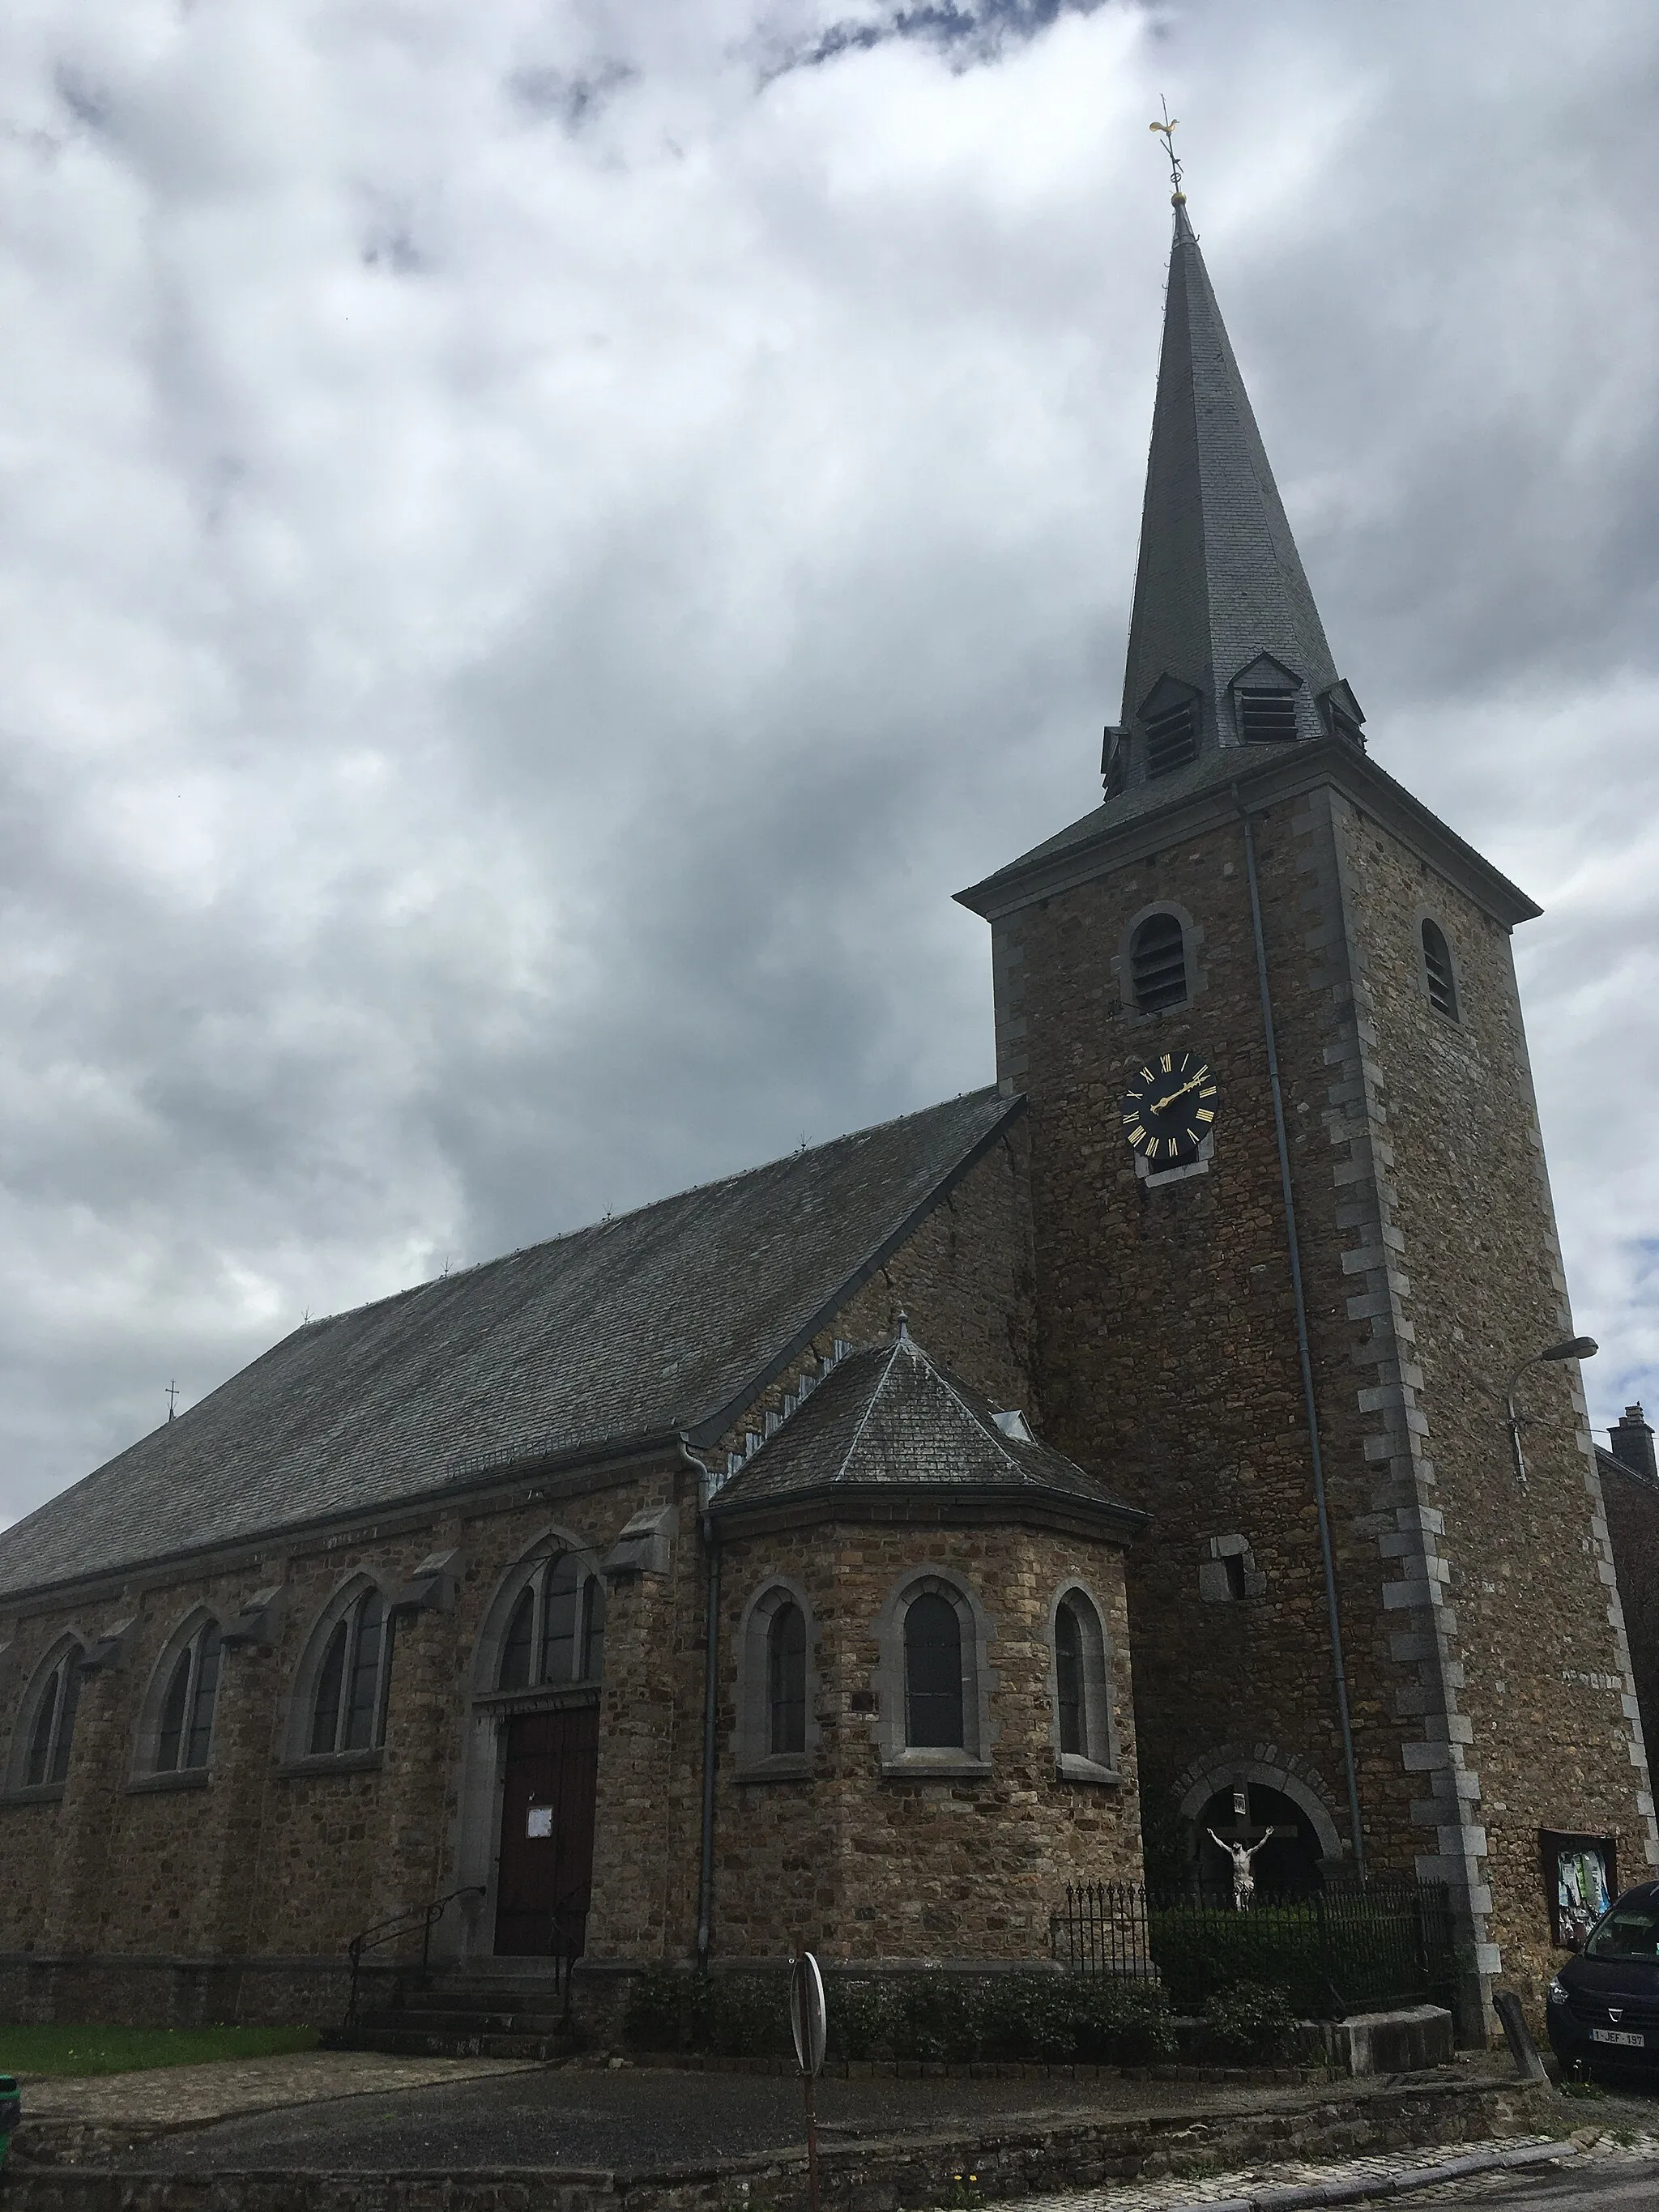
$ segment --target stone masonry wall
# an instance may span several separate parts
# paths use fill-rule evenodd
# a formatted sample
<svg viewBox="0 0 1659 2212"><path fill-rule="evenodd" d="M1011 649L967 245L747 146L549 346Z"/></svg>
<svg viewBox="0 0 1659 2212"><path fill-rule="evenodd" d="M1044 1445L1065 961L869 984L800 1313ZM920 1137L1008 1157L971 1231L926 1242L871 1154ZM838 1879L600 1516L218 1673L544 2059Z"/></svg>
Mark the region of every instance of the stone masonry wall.
<svg viewBox="0 0 1659 2212"><path fill-rule="evenodd" d="M1127 1610L1120 1550L1102 1541L1018 1527L954 1528L838 1522L738 1540L726 1548L722 1592L721 1748L716 1829L715 1954L724 1960L775 1960L805 1942L827 1960L1048 1960L1049 1916L1069 1881L1140 1878ZM878 1735L884 1715L866 1709L895 1693L881 1679L876 1622L896 1587L924 1562L959 1577L988 1615L989 1774L944 1780L883 1771ZM738 1626L745 1607L780 1577L801 1594L811 1609L809 1701L818 1738L807 1777L744 1780L738 1759ZM1121 1728L1117 1783L1061 1780L1056 1768L1050 1616L1060 1589L1081 1582L1100 1606L1111 1647L1111 1691Z"/></svg>
<svg viewBox="0 0 1659 2212"><path fill-rule="evenodd" d="M1441 1875L1453 1885L1470 1940L1488 1942L1482 1785L1498 1803L1500 1885L1491 1931L1522 1985L1544 1969L1535 1826L1614 1825L1644 1847L1645 1777L1636 1769L1599 1504L1587 1483L1568 1376L1534 1369L1527 1386L1540 1465L1528 1503L1508 1492L1498 1387L1526 1353L1569 1332L1504 934L1441 884L1436 908L1467 966L1472 1027L1444 1038L1431 1030L1417 932L1424 878L1418 860L1327 789L1253 817L1367 1848L1371 1863ZM1029 1095L1041 1364L1036 1393L1049 1437L1157 1516L1130 1558L1140 1756L1162 1818L1241 1766L1275 1773L1347 1841L1341 1754L1241 828L1224 822L998 922L994 941L1000 1074ZM1210 1171L1157 1188L1139 1180L1118 1122L1126 1074L1149 1054L1202 1052L1222 1085ZM1196 985L1188 1005L1157 1016L1126 1011L1118 955L1137 916L1165 903L1186 919ZM1242 1601L1201 1594L1199 1571L1224 1538L1243 1539L1254 1572ZM1482 1677L1476 1714L1465 1696L1474 1653ZM1522 1650L1528 1607L1545 1632Z"/></svg>
<svg viewBox="0 0 1659 2212"><path fill-rule="evenodd" d="M706 1571L698 1525L698 1471L684 1461L526 1479L468 1499L134 1577L130 1584L9 1609L0 1625L0 1759L43 1656L70 1626L88 1643L123 1621L134 1623L119 1666L88 1678L67 1785L58 1798L0 1798L0 1993L16 2008L167 2020L230 2012L271 2019L336 2002L344 1945L356 1931L469 1880L493 1881L495 1720L475 1706L477 1640L504 1574L551 1532L601 1559L637 1508L670 1504L679 1509L667 1573L613 1586L600 1729L592 1946L595 1958L628 1964L691 1954L696 1934ZM901 1307L930 1351L1000 1403L1025 1404L1031 1297L1019 1140L1000 1142L852 1297L804 1359L889 1334ZM323 1766L292 1758L295 1677L321 1610L350 1577L365 1572L393 1593L428 1553L456 1548L466 1564L453 1607L399 1616L383 1749ZM198 1607L228 1621L257 1589L283 1584L286 1608L275 1648L226 1654L209 1773L159 1787L134 1774L141 1707L168 1639ZM440 1955L488 1954L493 1942L493 1893L482 1908L453 1908L438 1934ZM793 1370L747 1411L707 1464L719 1472L729 1446L781 1404Z"/></svg>
<svg viewBox="0 0 1659 2212"><path fill-rule="evenodd" d="M1484 1844L1493 1941L1508 1980L1540 1999L1553 1966L1539 1863L1540 1828L1616 1832L1626 1880L1659 1862L1639 1721L1596 1462L1576 1367L1533 1364L1519 1379L1528 1480L1515 1479L1504 1421L1504 1386L1541 1348L1573 1334L1507 933L1465 896L1350 807L1337 815L1352 937L1359 1078L1388 1120L1372 1129L1380 1216L1393 1231L1378 1332L1392 1331L1401 1353L1378 1371L1388 1392L1370 1407L1382 1549L1399 1561L1399 1625L1390 1640L1397 1712L1425 1714L1422 1744L1407 1751L1425 1786L1412 1818L1449 1844ZM1420 948L1425 915L1443 929L1457 973L1457 1019L1431 1007ZM1453 1804L1480 1811L1453 1831Z"/></svg>

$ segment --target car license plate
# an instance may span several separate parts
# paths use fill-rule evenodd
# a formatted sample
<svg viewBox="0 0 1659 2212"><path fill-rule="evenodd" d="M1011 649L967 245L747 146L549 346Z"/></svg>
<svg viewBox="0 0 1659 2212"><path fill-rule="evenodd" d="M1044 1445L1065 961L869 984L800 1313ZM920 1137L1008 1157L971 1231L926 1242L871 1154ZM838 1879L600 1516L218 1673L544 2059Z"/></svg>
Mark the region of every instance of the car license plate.
<svg viewBox="0 0 1659 2212"><path fill-rule="evenodd" d="M1638 2049L1644 2048L1644 2039L1642 2033L1610 2029L1595 2028L1590 2030L1590 2039L1601 2044Z"/></svg>

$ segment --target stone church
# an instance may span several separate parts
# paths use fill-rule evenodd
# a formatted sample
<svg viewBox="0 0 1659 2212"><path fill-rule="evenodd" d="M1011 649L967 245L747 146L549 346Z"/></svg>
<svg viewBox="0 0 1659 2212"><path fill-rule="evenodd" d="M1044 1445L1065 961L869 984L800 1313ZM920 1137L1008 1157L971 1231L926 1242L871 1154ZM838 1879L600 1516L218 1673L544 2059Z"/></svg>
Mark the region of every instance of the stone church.
<svg viewBox="0 0 1659 2212"><path fill-rule="evenodd" d="M772 1960L805 1941L829 1963L985 1967L1050 1958L1049 1914L1074 1881L1205 1878L1212 1825L1270 1837L1256 1870L1275 1887L1412 1870L1449 1884L1464 1951L1464 2031L1478 2037L1497 1978L1537 1996L1557 1958L1551 1842L1595 1846L1625 1880L1659 1862L1647 1769L1596 1455L1578 1382L1509 939L1538 908L1372 759L1357 696L1334 662L1193 232L1178 195L1121 721L1106 731L1101 805L960 896L991 925L996 1085L298 1330L217 1390L0 1536L0 2006L15 2017L332 2018L354 1934L448 1899L432 1937L439 1966L512 1981L567 1959L596 2014L648 1964Z"/></svg>

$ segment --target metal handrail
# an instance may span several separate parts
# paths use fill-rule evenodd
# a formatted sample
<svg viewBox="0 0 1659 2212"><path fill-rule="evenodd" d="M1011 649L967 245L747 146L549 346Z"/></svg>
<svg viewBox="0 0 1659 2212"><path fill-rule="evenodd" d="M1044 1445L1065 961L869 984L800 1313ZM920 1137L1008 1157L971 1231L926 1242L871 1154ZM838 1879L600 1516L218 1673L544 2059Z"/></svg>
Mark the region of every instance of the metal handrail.
<svg viewBox="0 0 1659 2212"><path fill-rule="evenodd" d="M461 1898L487 1894L483 1885L465 1885L420 1908L414 1908L371 1925L351 1938L347 1948L351 1971L349 2001L344 2026L349 2031L357 2026L360 1970L363 1954L413 1932L417 1926L422 1929L422 1976L428 1973L431 1936L450 1904Z"/></svg>

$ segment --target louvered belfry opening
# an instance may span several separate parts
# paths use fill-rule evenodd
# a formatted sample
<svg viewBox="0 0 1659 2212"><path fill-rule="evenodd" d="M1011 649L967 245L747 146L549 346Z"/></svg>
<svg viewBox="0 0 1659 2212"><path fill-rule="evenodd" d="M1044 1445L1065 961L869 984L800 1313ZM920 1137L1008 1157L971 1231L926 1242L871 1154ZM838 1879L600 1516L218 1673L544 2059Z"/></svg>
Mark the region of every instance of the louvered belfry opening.
<svg viewBox="0 0 1659 2212"><path fill-rule="evenodd" d="M1131 953L1132 985L1136 1009L1142 1012L1153 1012L1183 1003L1188 994L1184 934L1181 921L1173 914L1165 913L1151 915L1135 932Z"/></svg>
<svg viewBox="0 0 1659 2212"><path fill-rule="evenodd" d="M1286 689L1241 688L1237 696L1239 731L1242 741L1247 744L1275 743L1295 740L1297 735L1295 692Z"/></svg>
<svg viewBox="0 0 1659 2212"><path fill-rule="evenodd" d="M1447 942L1440 928L1431 921L1423 921L1421 937L1429 995L1431 1006L1445 1018L1457 1019L1457 1003L1454 970Z"/></svg>
<svg viewBox="0 0 1659 2212"><path fill-rule="evenodd" d="M1149 778L1158 778L1190 763L1195 757L1198 736L1196 701L1190 696L1172 702L1146 716L1144 725L1146 745L1146 773Z"/></svg>

